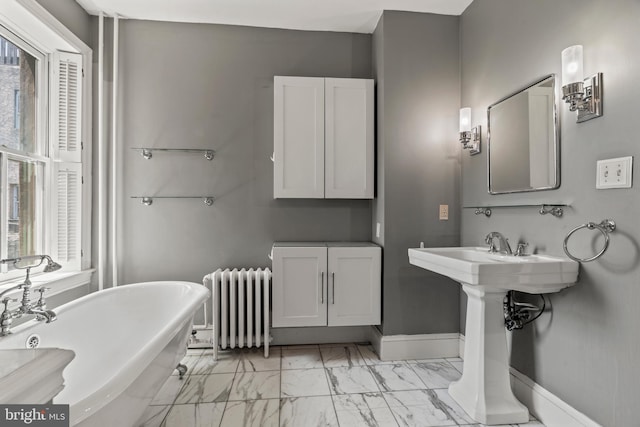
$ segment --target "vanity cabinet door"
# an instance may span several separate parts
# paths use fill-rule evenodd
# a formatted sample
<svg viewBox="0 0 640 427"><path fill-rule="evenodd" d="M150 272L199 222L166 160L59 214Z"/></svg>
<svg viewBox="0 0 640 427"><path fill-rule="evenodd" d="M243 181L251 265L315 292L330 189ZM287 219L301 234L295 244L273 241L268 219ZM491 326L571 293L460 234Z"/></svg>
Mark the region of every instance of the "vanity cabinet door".
<svg viewBox="0 0 640 427"><path fill-rule="evenodd" d="M327 326L327 276L326 272L327 260L327 247L273 247L272 327Z"/></svg>
<svg viewBox="0 0 640 427"><path fill-rule="evenodd" d="M374 84L372 79L351 79L325 78L325 198L373 198L374 154Z"/></svg>
<svg viewBox="0 0 640 427"><path fill-rule="evenodd" d="M325 132L324 78L290 77L275 76L274 84L274 198L324 198L325 150L324 146Z"/></svg>
<svg viewBox="0 0 640 427"><path fill-rule="evenodd" d="M381 323L381 247L328 247L328 326L377 325Z"/></svg>

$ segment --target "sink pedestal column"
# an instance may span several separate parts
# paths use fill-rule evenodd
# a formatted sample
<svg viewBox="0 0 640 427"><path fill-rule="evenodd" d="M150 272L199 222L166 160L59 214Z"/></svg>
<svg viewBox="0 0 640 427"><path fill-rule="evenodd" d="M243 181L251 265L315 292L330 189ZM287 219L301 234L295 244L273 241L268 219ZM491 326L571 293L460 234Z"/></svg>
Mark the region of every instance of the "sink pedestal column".
<svg viewBox="0 0 640 427"><path fill-rule="evenodd" d="M504 325L503 302L506 291L498 289L462 284L463 288L468 297L467 308L463 374L460 380L451 384L448 392L458 404L475 420L486 425L527 423L529 419L528 409L515 398L511 389L506 334Z"/></svg>

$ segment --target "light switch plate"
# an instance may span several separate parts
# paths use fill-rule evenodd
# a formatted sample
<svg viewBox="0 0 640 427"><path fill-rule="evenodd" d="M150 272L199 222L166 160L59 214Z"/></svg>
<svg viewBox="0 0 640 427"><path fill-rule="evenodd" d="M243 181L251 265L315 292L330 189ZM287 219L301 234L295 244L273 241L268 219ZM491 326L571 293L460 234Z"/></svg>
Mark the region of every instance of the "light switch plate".
<svg viewBox="0 0 640 427"><path fill-rule="evenodd" d="M630 156L618 158L601 160L597 161L597 170L596 189L630 188L632 185L632 165L633 157Z"/></svg>
<svg viewBox="0 0 640 427"><path fill-rule="evenodd" d="M448 205L439 205L439 219L442 220L448 220Z"/></svg>

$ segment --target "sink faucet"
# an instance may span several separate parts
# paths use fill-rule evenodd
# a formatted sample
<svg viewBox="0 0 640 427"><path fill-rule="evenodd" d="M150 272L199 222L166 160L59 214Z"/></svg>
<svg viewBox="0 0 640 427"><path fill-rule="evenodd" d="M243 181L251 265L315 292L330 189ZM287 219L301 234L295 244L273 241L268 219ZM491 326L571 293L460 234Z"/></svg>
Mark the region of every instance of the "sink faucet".
<svg viewBox="0 0 640 427"><path fill-rule="evenodd" d="M490 233L485 237L485 241L489 246L489 252L494 253L498 252L502 254L511 255L513 254L510 246L507 239L500 233L495 231ZM499 246L497 250L494 242L494 238L498 239Z"/></svg>

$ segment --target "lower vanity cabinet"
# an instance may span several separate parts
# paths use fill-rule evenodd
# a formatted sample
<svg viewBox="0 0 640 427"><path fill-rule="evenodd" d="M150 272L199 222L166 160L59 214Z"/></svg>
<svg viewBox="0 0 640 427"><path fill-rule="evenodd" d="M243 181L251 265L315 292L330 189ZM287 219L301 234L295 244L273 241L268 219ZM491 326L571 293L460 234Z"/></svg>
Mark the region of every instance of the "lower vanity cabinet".
<svg viewBox="0 0 640 427"><path fill-rule="evenodd" d="M381 247L367 243L283 243L274 243L273 255L272 327L378 325L381 321Z"/></svg>
<svg viewBox="0 0 640 427"><path fill-rule="evenodd" d="M272 327L309 326L327 326L327 289L326 285L327 257L327 248L320 246L281 246L277 244L273 246L272 259Z"/></svg>
<svg viewBox="0 0 640 427"><path fill-rule="evenodd" d="M369 246L328 246L327 295L328 326L377 325L381 323L381 250L379 246L373 245Z"/></svg>

